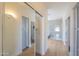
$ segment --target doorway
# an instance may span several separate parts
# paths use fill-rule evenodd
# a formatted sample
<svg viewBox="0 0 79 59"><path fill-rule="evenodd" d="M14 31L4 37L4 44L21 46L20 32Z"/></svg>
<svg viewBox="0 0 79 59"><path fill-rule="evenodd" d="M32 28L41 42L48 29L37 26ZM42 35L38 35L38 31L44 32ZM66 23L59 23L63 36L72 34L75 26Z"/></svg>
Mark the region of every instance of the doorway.
<svg viewBox="0 0 79 59"><path fill-rule="evenodd" d="M34 43L35 37L35 27L34 22L31 22L31 43Z"/></svg>
<svg viewBox="0 0 79 59"><path fill-rule="evenodd" d="M24 49L29 47L29 19L27 17L23 16L22 17L22 47L23 51Z"/></svg>
<svg viewBox="0 0 79 59"><path fill-rule="evenodd" d="M70 17L68 17L66 21L66 38L67 42L66 42L68 50L69 53L70 51Z"/></svg>
<svg viewBox="0 0 79 59"><path fill-rule="evenodd" d="M67 49L64 44L63 39L63 19L62 18L58 18L60 19L48 20L48 49L46 54L44 55L47 56L67 56Z"/></svg>

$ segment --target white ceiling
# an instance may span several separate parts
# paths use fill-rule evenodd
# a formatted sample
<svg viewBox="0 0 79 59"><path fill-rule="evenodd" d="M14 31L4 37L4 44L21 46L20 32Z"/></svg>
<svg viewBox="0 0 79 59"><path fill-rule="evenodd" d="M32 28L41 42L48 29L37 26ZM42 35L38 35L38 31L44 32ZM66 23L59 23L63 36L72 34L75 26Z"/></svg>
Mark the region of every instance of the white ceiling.
<svg viewBox="0 0 79 59"><path fill-rule="evenodd" d="M66 11L67 11L71 4L72 6L73 2L46 2L44 3L47 7L48 13L48 20L54 20L62 18L62 17Z"/></svg>

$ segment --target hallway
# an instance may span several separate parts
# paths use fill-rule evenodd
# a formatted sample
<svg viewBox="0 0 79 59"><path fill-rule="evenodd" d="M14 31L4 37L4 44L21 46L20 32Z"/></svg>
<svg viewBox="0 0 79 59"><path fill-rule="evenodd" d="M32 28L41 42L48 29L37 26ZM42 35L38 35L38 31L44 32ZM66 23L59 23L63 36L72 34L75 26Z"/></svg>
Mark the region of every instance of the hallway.
<svg viewBox="0 0 79 59"><path fill-rule="evenodd" d="M23 53L18 56L34 56L34 51L35 53L34 49L34 45L33 43L31 48L28 48L26 49L22 52Z"/></svg>
<svg viewBox="0 0 79 59"><path fill-rule="evenodd" d="M18 56L16 55L23 56L44 56L42 55L47 56L73 56L71 55L75 56L79 55L78 50L79 47L77 46L79 45L78 42L79 42L78 37L79 39L78 35L79 31L78 33L77 31L79 27L77 26L79 25L78 22L79 22L77 18L78 18L79 10L79 3L69 2L65 3L67 2L39 2L41 3L37 2L33 3L34 2L23 2L19 3L15 2L9 2L11 3L6 2L6 3L0 3L1 14L0 19L0 56ZM31 43L33 42L34 44ZM5 6L3 5L5 4ZM5 13L4 11L5 9Z"/></svg>
<svg viewBox="0 0 79 59"><path fill-rule="evenodd" d="M49 39L48 42L48 50L46 54L44 55L47 56L67 56L68 54L67 48L65 47L62 41L57 40L53 40Z"/></svg>

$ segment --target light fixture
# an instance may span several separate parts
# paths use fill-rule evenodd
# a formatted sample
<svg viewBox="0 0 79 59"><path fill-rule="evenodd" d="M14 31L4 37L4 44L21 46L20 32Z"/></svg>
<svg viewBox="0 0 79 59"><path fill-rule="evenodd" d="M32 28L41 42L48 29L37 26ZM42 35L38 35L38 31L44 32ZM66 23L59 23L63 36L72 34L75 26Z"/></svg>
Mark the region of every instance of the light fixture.
<svg viewBox="0 0 79 59"><path fill-rule="evenodd" d="M6 12L4 13L12 16L15 18L16 18L16 15L12 12Z"/></svg>

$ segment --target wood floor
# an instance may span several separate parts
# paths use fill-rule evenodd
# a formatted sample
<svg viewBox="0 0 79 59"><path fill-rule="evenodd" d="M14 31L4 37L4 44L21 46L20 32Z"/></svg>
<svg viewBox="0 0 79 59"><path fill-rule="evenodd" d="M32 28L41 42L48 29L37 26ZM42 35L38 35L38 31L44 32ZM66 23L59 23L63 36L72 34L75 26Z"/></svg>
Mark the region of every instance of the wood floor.
<svg viewBox="0 0 79 59"><path fill-rule="evenodd" d="M48 42L48 50L45 55L46 56L68 56L68 51L67 47L65 47L63 42L59 40L53 40L49 39Z"/></svg>
<svg viewBox="0 0 79 59"><path fill-rule="evenodd" d="M25 49L19 56L34 56L35 55L34 51L35 52L34 44L33 43L31 48L29 48Z"/></svg>
<svg viewBox="0 0 79 59"><path fill-rule="evenodd" d="M65 47L63 42L59 40L53 40L49 39L48 42L48 49L45 55L46 56L68 56L68 49ZM20 56L35 56L35 47L33 43L32 47L25 50L24 50ZM40 56L40 55L39 54L39 56Z"/></svg>

